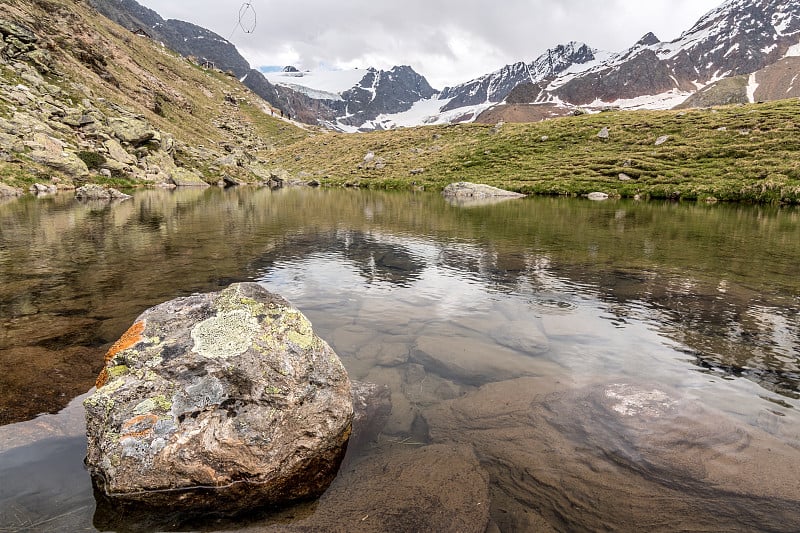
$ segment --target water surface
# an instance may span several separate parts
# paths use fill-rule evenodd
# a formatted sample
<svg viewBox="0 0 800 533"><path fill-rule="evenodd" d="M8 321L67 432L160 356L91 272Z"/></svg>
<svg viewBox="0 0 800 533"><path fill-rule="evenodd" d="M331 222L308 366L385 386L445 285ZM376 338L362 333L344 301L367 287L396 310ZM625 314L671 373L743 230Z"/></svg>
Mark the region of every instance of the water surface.
<svg viewBox="0 0 800 533"><path fill-rule="evenodd" d="M352 378L388 385L392 389L393 414L375 443L350 452L348 466L317 507L273 517L195 525L207 529L321 527L345 530L403 527L413 510L395 511L403 489L384 502L380 493L362 494L356 471L399 458L423 456L444 443L473 451L487 482L489 518L501 530L691 529L696 528L795 530L800 522L800 316L800 210L769 207L590 201L540 198L467 208L450 205L437 195L356 191L216 189L201 191L143 191L124 204L80 203L65 195L0 203L0 446L0 530L137 529L137 520L107 516L98 508L81 462L85 449L79 396L91 388L106 350L145 308L169 299L246 280L256 280L295 303L342 358ZM371 520L348 524L348 517L328 512L346 491L369 504Z"/></svg>

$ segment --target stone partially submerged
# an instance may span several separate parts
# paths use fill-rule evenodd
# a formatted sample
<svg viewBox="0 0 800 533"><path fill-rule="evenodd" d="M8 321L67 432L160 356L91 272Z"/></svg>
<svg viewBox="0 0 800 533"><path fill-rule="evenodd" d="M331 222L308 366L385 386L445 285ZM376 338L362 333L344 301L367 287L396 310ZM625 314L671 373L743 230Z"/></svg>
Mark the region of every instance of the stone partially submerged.
<svg viewBox="0 0 800 533"><path fill-rule="evenodd" d="M469 207L493 204L510 199L521 198L526 195L483 184L479 184L468 182L457 182L446 186L442 194L450 203L463 207Z"/></svg>
<svg viewBox="0 0 800 533"><path fill-rule="evenodd" d="M75 193L75 197L80 200L126 200L132 198L132 196L121 192L116 189L95 184L87 184L76 189Z"/></svg>
<svg viewBox="0 0 800 533"><path fill-rule="evenodd" d="M87 466L99 491L113 500L188 509L233 512L266 505L280 505L321 495L336 475L350 435L353 412L350 381L336 353L313 332L308 319L286 301L255 283L234 284L221 292L175 299L145 311L108 353L106 365L97 381L97 391L85 401L88 444Z"/></svg>

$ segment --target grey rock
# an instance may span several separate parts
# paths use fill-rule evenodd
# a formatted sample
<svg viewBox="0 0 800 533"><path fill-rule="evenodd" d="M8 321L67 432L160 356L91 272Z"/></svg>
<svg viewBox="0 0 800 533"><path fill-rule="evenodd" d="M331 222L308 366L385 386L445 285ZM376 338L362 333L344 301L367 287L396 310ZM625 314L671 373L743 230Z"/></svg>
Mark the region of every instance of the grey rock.
<svg viewBox="0 0 800 533"><path fill-rule="evenodd" d="M391 392L388 386L352 381L353 409L354 413L352 434L348 448L357 448L377 437L385 425L392 411Z"/></svg>
<svg viewBox="0 0 800 533"><path fill-rule="evenodd" d="M145 121L133 118L125 117L116 117L108 119L108 124L111 131L114 136L121 141L136 145L144 143L154 138L156 133Z"/></svg>
<svg viewBox="0 0 800 533"><path fill-rule="evenodd" d="M0 183L0 198L13 197L18 197L24 194L21 189L16 188Z"/></svg>
<svg viewBox="0 0 800 533"><path fill-rule="evenodd" d="M450 198L492 198L499 197L520 198L526 195L501 189L483 184L477 184L469 182L458 182L448 185L443 191L443 196Z"/></svg>
<svg viewBox="0 0 800 533"><path fill-rule="evenodd" d="M102 144L106 148L109 158L123 165L133 165L137 162L136 158L127 152L117 140L113 139L109 139Z"/></svg>
<svg viewBox="0 0 800 533"><path fill-rule="evenodd" d="M599 201L603 201L609 199L609 195L605 193L599 192L592 192L587 195L588 200Z"/></svg>
<svg viewBox="0 0 800 533"><path fill-rule="evenodd" d="M667 142L670 138L670 136L666 135L665 135L658 137L658 138L655 142L655 146L659 146Z"/></svg>
<svg viewBox="0 0 800 533"><path fill-rule="evenodd" d="M410 175L420 175L424 173L426 169L422 168L417 168L409 171Z"/></svg>
<svg viewBox="0 0 800 533"><path fill-rule="evenodd" d="M317 497L325 491L336 474L350 434L353 415L351 384L338 356L315 333L306 317L282 298L253 283L234 284L220 292L179 298L146 310L106 355L107 364L97 381L98 389L86 401L88 452L86 463L100 492L115 500L182 509L234 512L261 506Z"/></svg>
<svg viewBox="0 0 800 533"><path fill-rule="evenodd" d="M2 19L0 19L0 33L8 39L9 37L13 37L23 43L35 43L38 39L32 30L31 30L25 26L18 23Z"/></svg>
<svg viewBox="0 0 800 533"><path fill-rule="evenodd" d="M447 202L455 206L465 208L485 206L523 197L525 195L481 184L477 184L466 182L459 182L448 185L444 190L443 193Z"/></svg>
<svg viewBox="0 0 800 533"><path fill-rule="evenodd" d="M605 127L601 129L601 130L597 135L597 137L604 140L609 139L610 135L609 127Z"/></svg>
<svg viewBox="0 0 800 533"><path fill-rule="evenodd" d="M57 192L57 187L54 185L46 185L39 183L34 183L29 189L29 191L37 195L53 194Z"/></svg>
<svg viewBox="0 0 800 533"><path fill-rule="evenodd" d="M171 181L178 187L201 187L203 188L211 186L204 181L196 174L188 169L175 167L171 173Z"/></svg>
<svg viewBox="0 0 800 533"><path fill-rule="evenodd" d="M88 166L75 154L69 151L55 152L46 150L37 150L30 153L29 157L33 160L60 171L69 176L78 178L83 177L89 174Z"/></svg>
<svg viewBox="0 0 800 533"><path fill-rule="evenodd" d="M632 178L628 175L624 173L620 173L619 176L619 180L622 181L630 181L634 178Z"/></svg>
<svg viewBox="0 0 800 533"><path fill-rule="evenodd" d="M224 187L229 187L245 185L245 182L234 177L228 175L224 175L221 180Z"/></svg>
<svg viewBox="0 0 800 533"><path fill-rule="evenodd" d="M75 192L75 196L77 199L88 200L126 200L133 197L113 188L109 188L94 184L89 184L79 187Z"/></svg>

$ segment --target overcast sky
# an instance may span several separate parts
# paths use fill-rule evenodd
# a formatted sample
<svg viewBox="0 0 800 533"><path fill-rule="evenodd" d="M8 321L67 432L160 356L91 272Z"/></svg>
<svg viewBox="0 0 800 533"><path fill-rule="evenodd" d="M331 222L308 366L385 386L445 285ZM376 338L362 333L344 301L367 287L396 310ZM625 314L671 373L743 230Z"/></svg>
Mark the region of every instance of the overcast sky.
<svg viewBox="0 0 800 533"><path fill-rule="evenodd" d="M253 67L293 65L302 69L314 69L322 65L333 68L388 68L406 63L426 77L433 87L439 89L469 80L513 62L533 60L548 48L574 40L608 51L617 52L629 47L650 30L663 41L673 40L690 27L705 13L721 4L722 0L406 0L293 0L282 2L255 0L248 2L220 0L137 0L163 17L185 20L207 28L232 41ZM241 28L238 23L240 10L244 15Z"/></svg>

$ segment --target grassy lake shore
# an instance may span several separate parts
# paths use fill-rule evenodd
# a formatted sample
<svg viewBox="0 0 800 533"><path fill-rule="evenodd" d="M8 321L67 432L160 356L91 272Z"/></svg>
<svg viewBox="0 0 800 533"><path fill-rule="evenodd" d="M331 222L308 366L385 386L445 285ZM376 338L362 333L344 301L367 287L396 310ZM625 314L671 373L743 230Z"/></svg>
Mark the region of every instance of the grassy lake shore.
<svg viewBox="0 0 800 533"><path fill-rule="evenodd" d="M278 148L271 162L297 176L318 179L323 185L391 189L423 188L437 190L455 181L475 181L529 194L560 195L582 195L597 191L613 196L708 201L733 201L763 203L800 203L800 102L795 99L777 102L683 111L615 111L555 119L529 124L425 126L359 134L321 133ZM598 136L603 128L609 128L606 140Z"/></svg>

